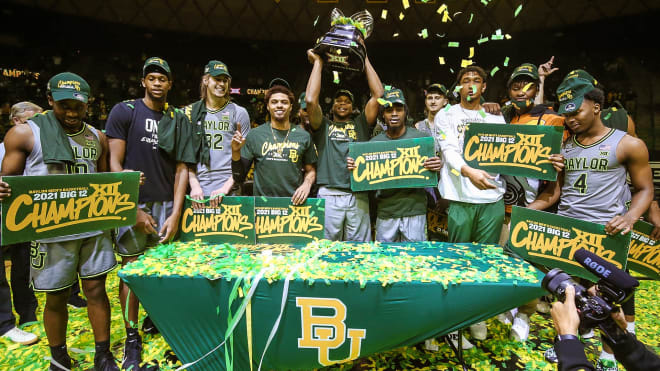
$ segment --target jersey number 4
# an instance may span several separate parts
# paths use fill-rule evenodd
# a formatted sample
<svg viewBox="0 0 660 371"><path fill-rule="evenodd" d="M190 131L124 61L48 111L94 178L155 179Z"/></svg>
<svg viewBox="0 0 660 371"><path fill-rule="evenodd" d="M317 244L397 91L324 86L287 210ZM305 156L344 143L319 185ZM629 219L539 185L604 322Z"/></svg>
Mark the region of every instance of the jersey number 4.
<svg viewBox="0 0 660 371"><path fill-rule="evenodd" d="M223 150L222 139L223 141L223 134L221 133L209 134L211 133L206 133L206 137L207 143L210 149L215 150Z"/></svg>
<svg viewBox="0 0 660 371"><path fill-rule="evenodd" d="M573 184L573 188L577 189L581 194L586 194L587 190L587 173L583 173L579 175L579 176Z"/></svg>

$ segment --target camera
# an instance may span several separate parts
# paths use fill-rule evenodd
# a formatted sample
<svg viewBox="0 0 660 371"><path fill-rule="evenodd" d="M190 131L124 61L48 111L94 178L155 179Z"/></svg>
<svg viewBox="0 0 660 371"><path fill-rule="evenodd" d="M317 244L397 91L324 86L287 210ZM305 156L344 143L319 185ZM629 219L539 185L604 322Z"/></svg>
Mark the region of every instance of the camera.
<svg viewBox="0 0 660 371"><path fill-rule="evenodd" d="M580 332L596 327L600 328L605 336L614 344L625 334L616 324L611 317L612 312L618 311L620 305L631 297L639 282L624 271L616 268L613 264L586 250L580 249L574 255L577 261L584 267L599 278L597 295L593 296L588 293L586 288L574 280L559 268L555 268L548 272L542 281L542 287L559 298L562 302L565 301L565 290L569 285L575 288L575 303L580 319Z"/></svg>

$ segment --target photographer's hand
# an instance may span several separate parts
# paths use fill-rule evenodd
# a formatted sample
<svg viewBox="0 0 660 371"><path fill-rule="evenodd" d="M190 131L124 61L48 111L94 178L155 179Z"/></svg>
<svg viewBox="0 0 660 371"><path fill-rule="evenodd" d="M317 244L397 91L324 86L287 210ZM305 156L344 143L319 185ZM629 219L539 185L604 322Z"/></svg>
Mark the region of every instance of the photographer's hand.
<svg viewBox="0 0 660 371"><path fill-rule="evenodd" d="M558 335L572 335L577 336L578 328L580 321L576 306L575 305L575 291L573 286L570 285L566 287L564 303L557 301L552 304L551 314L553 319L554 326Z"/></svg>

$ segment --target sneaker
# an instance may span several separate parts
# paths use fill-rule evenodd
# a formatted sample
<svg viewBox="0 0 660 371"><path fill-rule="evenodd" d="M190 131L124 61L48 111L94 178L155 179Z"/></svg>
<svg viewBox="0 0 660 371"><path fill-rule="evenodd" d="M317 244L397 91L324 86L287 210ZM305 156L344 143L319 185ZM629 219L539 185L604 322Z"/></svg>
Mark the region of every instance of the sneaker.
<svg viewBox="0 0 660 371"><path fill-rule="evenodd" d="M551 309L551 305L547 302L542 300L536 305L536 311L543 314L547 314L550 313Z"/></svg>
<svg viewBox="0 0 660 371"><path fill-rule="evenodd" d="M510 336L512 340L520 342L525 342L529 335L530 326L529 323L529 317L522 313L518 313L514 319L512 324Z"/></svg>
<svg viewBox="0 0 660 371"><path fill-rule="evenodd" d="M458 348L458 331L450 332L447 336L457 350ZM463 350L471 349L475 346L464 337L466 336L462 336L461 346Z"/></svg>
<svg viewBox="0 0 660 371"><path fill-rule="evenodd" d="M24 345L30 345L36 343L40 339L36 335L29 332L24 331L16 327L15 327L5 333L2 337L10 340L10 341Z"/></svg>
<svg viewBox="0 0 660 371"><path fill-rule="evenodd" d="M54 360L56 359L52 358L50 364L49 371L56 371L71 370L72 366L72 362L71 358L70 358L67 353L66 358L65 358Z"/></svg>
<svg viewBox="0 0 660 371"><path fill-rule="evenodd" d="M544 358L549 362L554 363L558 363L558 358L555 350L553 345L553 347L551 347L544 352Z"/></svg>
<svg viewBox="0 0 660 371"><path fill-rule="evenodd" d="M425 340L424 345L424 349L430 351L438 351L439 349L438 343L435 341L436 340L432 338L430 339Z"/></svg>
<svg viewBox="0 0 660 371"><path fill-rule="evenodd" d="M597 363L596 366L596 370L599 371L618 371L618 365L616 361L600 358Z"/></svg>
<svg viewBox="0 0 660 371"><path fill-rule="evenodd" d="M139 366L142 361L141 353L142 351L142 341L139 335L134 339L126 339L125 343L123 359L121 368L124 370L130 370L135 371L139 370Z"/></svg>
<svg viewBox="0 0 660 371"><path fill-rule="evenodd" d="M116 361L110 351L99 354L96 354L94 358L94 371L119 371L119 367L117 366Z"/></svg>
<svg viewBox="0 0 660 371"><path fill-rule="evenodd" d="M508 311L498 314L496 317L498 321L506 325L508 325L512 324L513 320L516 315L519 309L515 308Z"/></svg>
<svg viewBox="0 0 660 371"><path fill-rule="evenodd" d="M482 321L477 323L470 326L470 332L473 338L479 340L485 340L487 336L487 326L485 321Z"/></svg>
<svg viewBox="0 0 660 371"><path fill-rule="evenodd" d="M142 329L143 333L154 335L159 333L159 331L149 316L146 316L143 322Z"/></svg>
<svg viewBox="0 0 660 371"><path fill-rule="evenodd" d="M87 307L87 301L78 295L74 295L69 298L68 303L71 306L75 308L83 308Z"/></svg>

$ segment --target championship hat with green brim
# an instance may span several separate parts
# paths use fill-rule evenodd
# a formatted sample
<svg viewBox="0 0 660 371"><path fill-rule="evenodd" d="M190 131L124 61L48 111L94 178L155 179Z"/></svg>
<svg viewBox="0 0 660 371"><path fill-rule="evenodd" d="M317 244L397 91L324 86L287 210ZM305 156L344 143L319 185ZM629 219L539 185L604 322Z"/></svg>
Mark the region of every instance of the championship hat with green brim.
<svg viewBox="0 0 660 371"><path fill-rule="evenodd" d="M146 60L143 67L143 77L146 77L148 73L155 72L160 72L166 74L171 79L171 70L168 64L164 59L157 57L151 57Z"/></svg>
<svg viewBox="0 0 660 371"><path fill-rule="evenodd" d="M290 84L286 80L282 78L277 77L270 81L269 85L269 89L277 85L283 86L290 90L291 90Z"/></svg>
<svg viewBox="0 0 660 371"><path fill-rule="evenodd" d="M425 89L426 91L425 95L427 95L432 92L440 93L446 97L447 95L447 88L443 85L438 83L434 83L430 85Z"/></svg>
<svg viewBox="0 0 660 371"><path fill-rule="evenodd" d="M206 65L204 70L204 74L208 74L212 76L217 77L215 76L225 75L231 78L231 75L229 74L227 66L223 62L216 60L211 60Z"/></svg>
<svg viewBox="0 0 660 371"><path fill-rule="evenodd" d="M579 78L570 78L564 80L559 86L556 91L559 103L558 114L572 113L578 110L582 104L585 95L593 90L594 86L589 81Z"/></svg>
<svg viewBox="0 0 660 371"><path fill-rule="evenodd" d="M299 97L298 100L299 105L301 109L306 110L306 102L305 97L306 99L306 93L304 92L302 92Z"/></svg>
<svg viewBox="0 0 660 371"><path fill-rule="evenodd" d="M582 69L575 69L577 70L573 70L567 74L564 80L568 79L577 78L589 81L594 87L598 86L598 81L590 74L586 71Z"/></svg>
<svg viewBox="0 0 660 371"><path fill-rule="evenodd" d="M63 72L52 77L48 82L47 89L50 93L54 101L59 101L69 99L73 99L87 104L90 93L90 88L87 82L83 78L76 74L69 72Z"/></svg>
<svg viewBox="0 0 660 371"><path fill-rule="evenodd" d="M507 83L507 86L510 86L515 79L522 76L529 77L535 81L539 81L538 69L536 65L529 63L524 63L514 69Z"/></svg>
<svg viewBox="0 0 660 371"><path fill-rule="evenodd" d="M334 97L335 99L340 96L343 95L348 97L353 104L354 100L354 97L352 93L349 90L345 89L340 89L335 92Z"/></svg>
<svg viewBox="0 0 660 371"><path fill-rule="evenodd" d="M382 98L377 99L379 103L386 108L392 106L397 103L399 104L406 105L406 102L403 93L400 89L393 88L387 91L386 91Z"/></svg>

